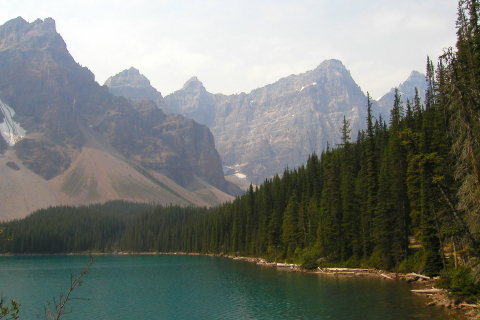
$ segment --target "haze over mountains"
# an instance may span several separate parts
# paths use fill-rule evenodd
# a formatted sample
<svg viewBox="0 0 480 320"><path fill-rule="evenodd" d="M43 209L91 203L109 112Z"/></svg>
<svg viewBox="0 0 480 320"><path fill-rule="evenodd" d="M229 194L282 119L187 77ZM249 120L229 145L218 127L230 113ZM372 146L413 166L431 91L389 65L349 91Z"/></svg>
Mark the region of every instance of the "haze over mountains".
<svg viewBox="0 0 480 320"><path fill-rule="evenodd" d="M124 96L134 101L147 100L154 100L168 112L178 113L208 126L214 135L216 147L229 174L235 173L251 182L258 184L289 167L299 166L305 162L308 156L314 152L320 153L328 143L332 146L340 142L340 132L344 115L350 123L354 139L358 130L365 128L366 108L366 96L352 78L349 72L339 60L326 60L315 69L302 74L289 76L269 85L254 90L247 94L226 95L209 93L197 77L190 78L181 89L163 98L159 92L150 85L149 81L134 68L123 71L107 80L106 84L112 94ZM426 87L425 76L414 70L410 76L399 88L404 104L408 97L412 102L417 86L422 97ZM389 111L393 105L394 89L374 103L374 114L388 121Z"/></svg>
<svg viewBox="0 0 480 320"><path fill-rule="evenodd" d="M281 174L285 168L301 165L311 153L323 151L328 141L332 146L337 142L344 115L351 122L352 136L365 125L366 97L339 60L326 60L315 69L299 75L292 75L253 91L234 95L210 94L196 76L187 81L183 88L164 98L137 69L130 68L107 80L106 86L99 86L89 69L80 65L70 55L62 38L56 31L54 19L48 18L30 23L19 17L0 26L0 148L0 220L22 217L39 208L58 205L80 205L118 199L169 204L212 206L231 199L242 191L223 176L223 170L257 184L277 173ZM388 114L388 95L378 103L376 111ZM404 86L406 95L411 88L410 79Z"/></svg>
<svg viewBox="0 0 480 320"><path fill-rule="evenodd" d="M220 157L215 148L213 136L207 127L180 115L166 114L151 101L135 102L109 94L107 88L99 85L90 71L76 63L69 53L62 38L56 31L54 19L49 18L29 23L20 17L9 21L0 27L0 90L2 134L0 141L0 220L22 217L36 209L53 205L68 204L73 205L103 202L116 199L190 205L211 206L231 199L241 190L224 179Z"/></svg>

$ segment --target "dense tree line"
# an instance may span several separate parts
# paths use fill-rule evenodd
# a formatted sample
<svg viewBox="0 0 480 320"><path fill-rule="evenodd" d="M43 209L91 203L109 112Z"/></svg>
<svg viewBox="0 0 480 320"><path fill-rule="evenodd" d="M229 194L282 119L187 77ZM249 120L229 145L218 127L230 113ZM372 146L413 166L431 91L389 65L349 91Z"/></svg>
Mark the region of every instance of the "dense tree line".
<svg viewBox="0 0 480 320"><path fill-rule="evenodd" d="M137 213L155 206L151 204L141 204L122 201L112 201L101 205L100 204L77 207L67 206L53 207L39 210L22 219L3 223L1 228L5 228L5 235L14 240L4 243L1 247L1 252L22 253L55 253L86 252L90 251L103 252L112 250L121 238L127 224L131 223Z"/></svg>
<svg viewBox="0 0 480 320"><path fill-rule="evenodd" d="M423 244L421 251L415 256L419 263L415 265L435 275L444 267L442 256L442 241L451 241L450 228L462 235L461 226L455 223L449 201L454 198L455 187L448 122L450 118L450 111L437 101L439 72L429 75L432 93L423 105L418 93L413 102L407 101L405 108L397 92L389 123L372 115L370 98L366 102L368 113L366 130L359 132L356 141L351 141L349 121L344 118L341 143L335 147L329 147L319 156L312 154L303 167L285 170L282 175L267 179L259 188L251 186L244 196L239 197L234 201L212 209L174 206L154 206L113 202L102 205L79 207L64 206L39 210L24 219L10 222L3 225L16 239L3 247L4 252L39 253L78 252L92 251L109 252L116 250L140 252L194 252L220 254L238 254L299 262L310 265L319 259L327 263L341 263L349 266L368 265L384 269L401 268L406 270L414 268L413 255L415 251L409 250L409 236L416 236Z"/></svg>
<svg viewBox="0 0 480 320"><path fill-rule="evenodd" d="M457 48L445 51L436 66L427 58L428 88L424 96L417 91L413 100L403 101L397 90L389 119L375 118L372 112L372 102L367 94L367 127L352 140L349 120L343 119L341 143L328 147L320 155L312 154L304 165L293 169L287 168L282 174L266 180L258 187L250 186L246 194L229 203L212 209L173 206L134 207L136 213L90 206L78 208L64 207L41 210L24 219L2 224L16 239L3 247L5 252L80 252L84 251L189 252L220 254L235 254L298 262L310 267L320 264L340 264L353 267L362 265L391 270L423 272L428 275L449 274L449 268L467 267L474 271L465 273L474 280L480 274L478 267L480 232L480 28L478 23L479 3L472 0L459 2Z"/></svg>

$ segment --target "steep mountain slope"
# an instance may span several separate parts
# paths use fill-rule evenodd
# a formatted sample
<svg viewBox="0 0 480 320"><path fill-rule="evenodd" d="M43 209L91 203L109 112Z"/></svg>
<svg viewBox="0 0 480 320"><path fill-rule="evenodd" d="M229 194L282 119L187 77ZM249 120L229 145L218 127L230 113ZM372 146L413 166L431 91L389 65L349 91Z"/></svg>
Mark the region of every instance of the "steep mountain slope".
<svg viewBox="0 0 480 320"><path fill-rule="evenodd" d="M1 134L0 155L0 202L2 206L0 220L23 216L33 210L47 205L68 204L82 204L117 199L186 204L213 205L233 198L216 189L232 193L239 191L224 179L220 158L215 148L213 137L207 127L178 115L167 115L152 102L146 101L134 103L124 98L110 95L107 88L98 85L94 80L94 76L88 69L77 64L70 55L62 38L55 30L55 22L50 18L29 23L19 17L0 27L0 99L2 103L0 122L5 124L7 120L26 130L26 137L11 144ZM7 109L15 113L10 119L7 114Z"/></svg>
<svg viewBox="0 0 480 320"><path fill-rule="evenodd" d="M210 94L196 76L189 79L181 89L161 99L145 93L155 91L146 78L133 68L124 71L110 78L106 83L111 93L124 96L136 101L152 99L156 99L158 105L167 105L166 109L172 112L181 114L209 127L214 135L216 144L224 165L231 168L224 171L228 174L235 173L257 184L277 173L282 173L287 166L298 166L305 162L308 156L314 152L320 153L328 143L332 146L340 142L340 131L344 115L350 123L353 139L358 130L365 128L367 98L357 85L341 62L336 60L329 60L322 63L315 69L299 75L292 75L267 86L254 90L248 94L244 93L234 95ZM409 78L398 87L403 100L413 100L416 86L420 93L423 98L425 87L425 77L420 73L413 71ZM380 113L384 120L388 121L393 104L394 88L377 102L372 100L374 115L378 118Z"/></svg>
<svg viewBox="0 0 480 320"><path fill-rule="evenodd" d="M183 88L165 97L166 104L174 111L208 126L215 137L216 145L224 165L231 167L238 173L246 175L248 180L259 183L277 173L281 173L288 166L292 167L302 164L312 152L323 150L327 143L337 143L342 122L344 115L350 122L354 133L362 126L365 116L366 97L353 80L349 72L340 61L330 60L324 62L315 69L299 75L291 75L265 87L254 90L248 94L244 93L229 96L209 93L198 79L194 77L187 81ZM124 91L125 96L133 98Z"/></svg>

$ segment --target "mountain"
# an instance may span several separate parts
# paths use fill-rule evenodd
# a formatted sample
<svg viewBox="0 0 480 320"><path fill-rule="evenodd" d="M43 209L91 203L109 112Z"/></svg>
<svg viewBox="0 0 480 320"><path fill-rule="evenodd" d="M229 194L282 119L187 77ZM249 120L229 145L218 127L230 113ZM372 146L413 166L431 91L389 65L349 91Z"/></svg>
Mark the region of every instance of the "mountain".
<svg viewBox="0 0 480 320"><path fill-rule="evenodd" d="M193 77L186 82L183 88L157 101L157 104L170 112L178 113L205 125L211 129L227 175L234 175L257 184L277 173L282 173L287 166L295 167L304 163L310 154L322 151L328 143L332 146L340 142L340 131L344 115L351 125L351 135L354 139L357 132L365 127L367 98L352 78L348 71L339 60L326 60L315 69L302 74L289 76L269 85L254 90L248 94L226 95L209 93L197 77ZM159 99L158 95L149 95L145 92L158 92L138 70L131 68L112 77L105 83L112 94L124 96L135 101ZM414 70L408 79L398 87L404 103L408 100L412 101L417 87L422 98L426 87L425 76ZM374 116L378 118L379 114L388 122L393 104L395 90L393 89L377 101L372 100Z"/></svg>
<svg viewBox="0 0 480 320"><path fill-rule="evenodd" d="M125 70L114 76L106 80L105 84L108 88L110 93L116 96L123 96L127 97L133 101L149 100L155 102L156 105L166 113L172 113L172 110L167 106L161 93L151 86L150 81L135 68L131 67L129 70Z"/></svg>
<svg viewBox="0 0 480 320"><path fill-rule="evenodd" d="M407 80L402 83L397 87L402 100L404 107L408 100L413 103L415 95L415 88L417 88L419 95L422 99L422 102L425 96L425 92L427 88L427 83L425 75L417 71L412 71L410 75ZM389 92L384 95L376 102L377 112L381 114L384 119L389 119L390 115L390 110L394 103L395 92L395 88L392 88Z"/></svg>
<svg viewBox="0 0 480 320"><path fill-rule="evenodd" d="M224 165L231 168L231 172L258 184L277 173L281 173L288 166L293 167L303 164L309 155L316 151L321 152L328 142L332 145L339 142L340 130L344 116L350 121L353 133L362 128L366 114L366 97L342 63L337 60L329 60L322 63L315 69L299 75L292 75L267 86L253 90L252 92L233 95L210 94L197 77L190 78L181 89L165 97L165 102L173 112L181 114L209 127L214 135L216 144ZM132 99L135 95L124 95ZM115 89L111 88L113 94Z"/></svg>
<svg viewBox="0 0 480 320"><path fill-rule="evenodd" d="M215 148L213 136L207 127L180 115L166 114L151 101L140 101L136 102L109 94L108 88L97 83L91 71L75 62L69 53L61 36L56 32L55 21L50 18L29 23L19 16L0 27L0 128L2 132L0 142L0 200L1 205L0 220L22 217L36 209L52 205L67 204L75 205L101 202L117 199L136 201L208 206L224 202L232 198L229 194L237 194L239 189L225 180L219 155Z"/></svg>

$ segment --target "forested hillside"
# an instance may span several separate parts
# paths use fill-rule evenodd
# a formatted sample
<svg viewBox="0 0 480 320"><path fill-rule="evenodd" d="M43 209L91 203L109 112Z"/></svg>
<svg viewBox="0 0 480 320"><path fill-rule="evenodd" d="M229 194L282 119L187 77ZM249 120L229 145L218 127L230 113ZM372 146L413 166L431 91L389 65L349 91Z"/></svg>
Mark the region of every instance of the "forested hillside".
<svg viewBox="0 0 480 320"><path fill-rule="evenodd" d="M285 170L281 178L276 176L231 203L212 209L173 206L165 207L134 206L137 215L124 213L126 203L119 202L113 211L112 206L58 207L41 210L24 219L3 224L8 234L14 235L15 241L6 244L3 251L19 253L47 253L92 251L109 252L116 250L140 252L195 252L221 254L237 254L300 262L310 264L320 258L323 262L342 263L352 266L363 264L384 269L399 268L410 269L414 267L412 258L415 251L409 250L409 236L414 235L423 243L422 249L416 256L426 270L436 274L443 268L441 242L455 242L458 250L462 249L465 231L454 215L458 212L450 206L455 199L455 188L448 123L452 113L437 101L438 81L430 71L430 83L432 91L428 91L426 105L422 104L419 95L404 110L397 95L389 124L382 119L374 119L367 100L368 129L360 132L356 141L350 141L348 120L344 120L342 145L329 147L319 156L313 153L305 166Z"/></svg>
<svg viewBox="0 0 480 320"><path fill-rule="evenodd" d="M81 214L75 214L75 208L51 208L37 212L22 220L5 223L1 226L17 239L1 248L4 252L25 253L45 253L79 251L190 252L254 256L301 263L306 267L321 265L367 266L390 270L423 272L428 275L455 275L456 269L467 270L462 276L478 287L479 269L480 183L480 27L478 23L479 3L473 0L459 2L458 35L457 49L447 50L439 59L438 66L427 59L428 88L424 97L419 93L403 107L397 91L390 119L374 118L369 97L365 103L367 111L367 129L358 133L356 141L350 139L350 124L344 119L341 144L329 146L320 155L312 154L304 166L286 169L281 177L277 175L230 203L212 209L175 206L144 208L143 212L133 215L121 215L109 213L96 213L100 208L84 207Z"/></svg>
<svg viewBox="0 0 480 320"><path fill-rule="evenodd" d="M462 248L464 231L456 219L450 205L455 196L452 167L452 159L449 155L448 121L449 113L444 107L429 100L425 106L421 104L419 96L403 110L398 94L389 125L382 119L374 120L367 100L369 129L360 133L356 142L350 141L348 120L343 124L343 144L325 150L320 156L312 155L305 166L285 170L282 177L277 176L256 188L251 187L247 194L233 202L211 210L171 208L160 207L142 214L126 229L121 246L123 250L136 251L224 253L266 257L271 260L279 259L312 265L319 259L326 263L340 263L350 266L367 265L384 269L402 268L406 271L419 267L433 275L443 268L442 241L455 241L457 248ZM419 252L409 249L409 238L413 234L423 245ZM435 87L437 82L432 77L431 86Z"/></svg>

